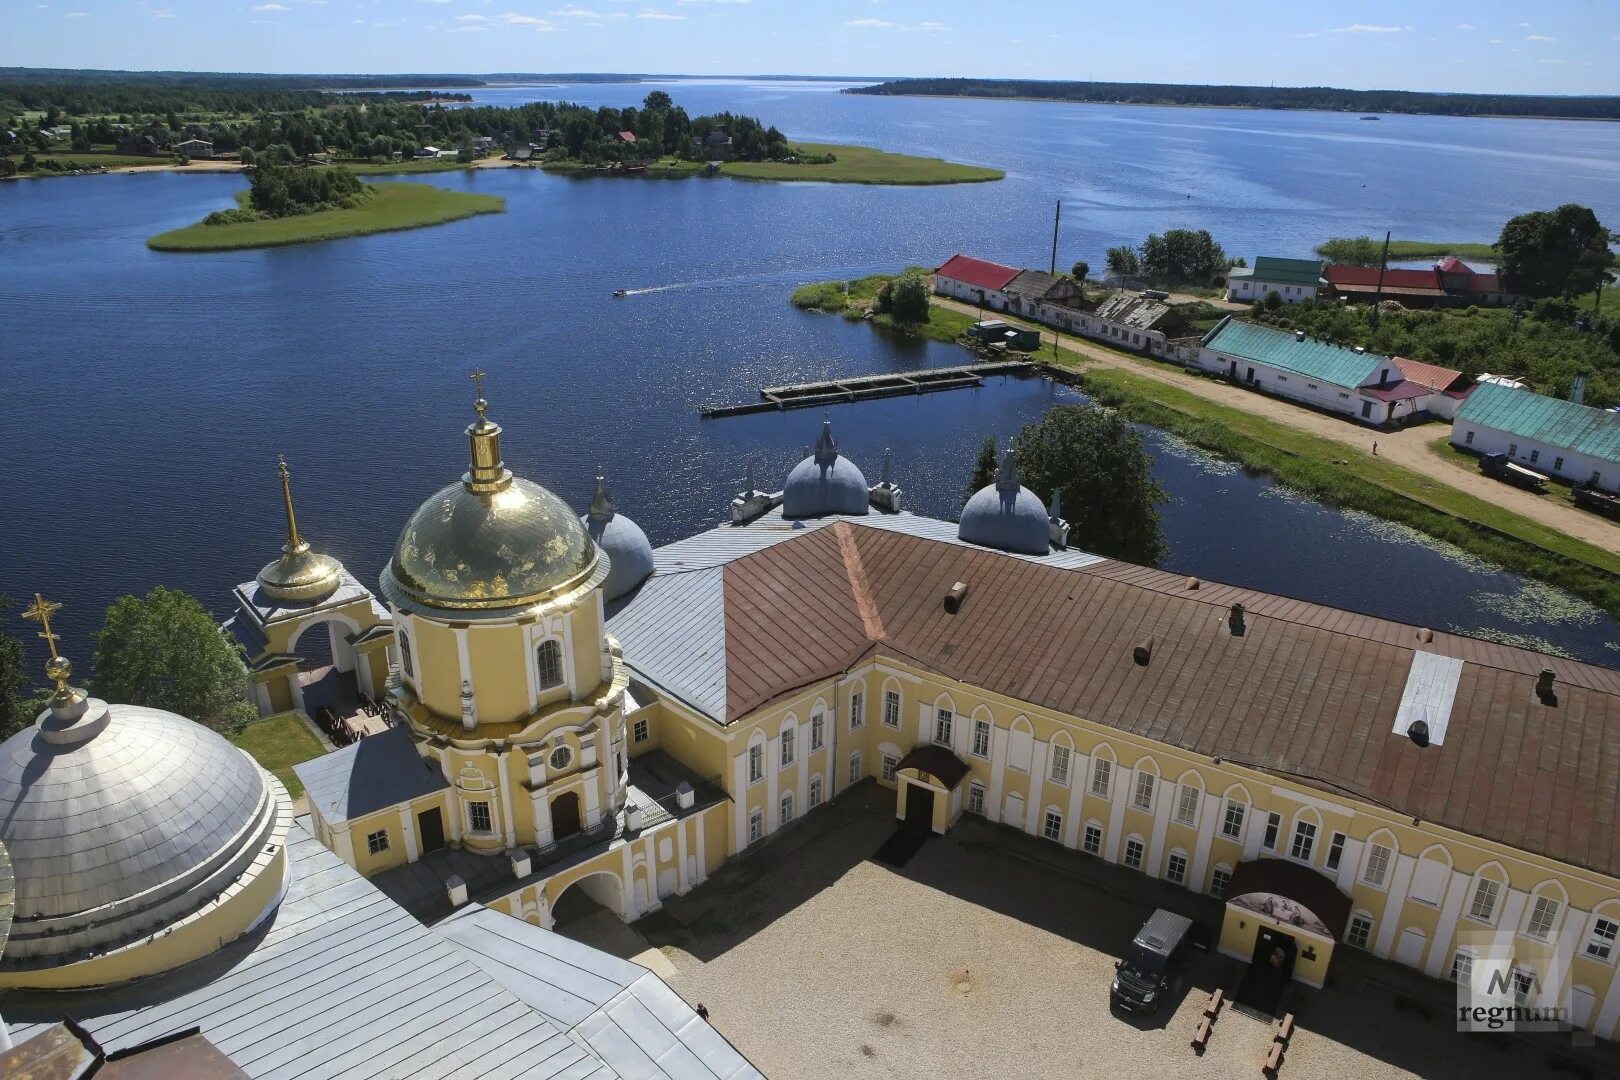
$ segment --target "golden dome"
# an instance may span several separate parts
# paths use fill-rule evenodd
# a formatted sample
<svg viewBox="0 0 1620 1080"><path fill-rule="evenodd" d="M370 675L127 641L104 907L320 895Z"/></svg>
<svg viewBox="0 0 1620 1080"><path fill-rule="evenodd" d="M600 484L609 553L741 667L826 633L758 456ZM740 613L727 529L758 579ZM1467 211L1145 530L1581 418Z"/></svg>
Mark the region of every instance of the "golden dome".
<svg viewBox="0 0 1620 1080"><path fill-rule="evenodd" d="M382 580L383 595L409 606L459 610L497 610L531 605L589 582L602 560L583 524L566 503L542 486L514 476L501 461L499 438L502 429L485 415L486 403L480 395L474 406L478 417L467 429L472 463L460 482L446 486L422 504L406 524Z"/></svg>
<svg viewBox="0 0 1620 1080"><path fill-rule="evenodd" d="M279 466L288 536L280 558L264 567L256 578L260 590L269 598L284 602L296 602L316 600L328 595L340 584L343 571L337 560L312 550L299 532L292 498L289 469L283 458Z"/></svg>

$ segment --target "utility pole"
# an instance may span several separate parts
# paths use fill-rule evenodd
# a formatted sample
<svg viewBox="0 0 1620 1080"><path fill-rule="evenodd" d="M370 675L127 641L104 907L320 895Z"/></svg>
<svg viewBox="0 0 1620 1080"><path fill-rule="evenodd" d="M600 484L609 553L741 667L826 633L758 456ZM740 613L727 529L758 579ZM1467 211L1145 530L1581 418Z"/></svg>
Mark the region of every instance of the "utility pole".
<svg viewBox="0 0 1620 1080"><path fill-rule="evenodd" d="M1370 322L1373 330L1379 329L1379 307L1387 264L1390 241L1392 230L1386 232L1386 239L1382 251Z"/></svg>
<svg viewBox="0 0 1620 1080"><path fill-rule="evenodd" d="M1059 224L1061 213L1061 200L1058 200L1055 208L1051 255L1050 275L1056 277L1056 261L1059 233Z"/></svg>

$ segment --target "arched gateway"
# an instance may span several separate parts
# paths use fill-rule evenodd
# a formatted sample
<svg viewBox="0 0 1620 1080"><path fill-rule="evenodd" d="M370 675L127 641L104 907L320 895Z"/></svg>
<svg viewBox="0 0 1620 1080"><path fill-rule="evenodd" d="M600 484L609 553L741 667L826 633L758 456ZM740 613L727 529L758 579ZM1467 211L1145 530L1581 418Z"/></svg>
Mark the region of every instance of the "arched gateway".
<svg viewBox="0 0 1620 1080"><path fill-rule="evenodd" d="M1331 879L1304 864L1274 857L1238 863L1233 872L1228 889L1220 948L1224 954L1250 963L1236 1000L1267 1012L1274 1011L1287 984L1293 979L1321 988L1335 944L1343 934L1350 916L1351 900Z"/></svg>

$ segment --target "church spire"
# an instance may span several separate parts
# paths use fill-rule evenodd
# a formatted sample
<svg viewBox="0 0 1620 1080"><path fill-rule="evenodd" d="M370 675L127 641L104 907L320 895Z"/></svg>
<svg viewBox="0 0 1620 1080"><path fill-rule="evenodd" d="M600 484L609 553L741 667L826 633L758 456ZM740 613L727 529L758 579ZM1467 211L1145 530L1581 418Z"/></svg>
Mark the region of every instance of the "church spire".
<svg viewBox="0 0 1620 1080"><path fill-rule="evenodd" d="M831 465L838 455L837 445L831 431L830 418L824 416L823 427L814 449L814 457L817 463L826 466Z"/></svg>
<svg viewBox="0 0 1620 1080"><path fill-rule="evenodd" d="M503 429L487 417L488 404L482 393L482 384L485 374L482 370L476 370L470 375L475 384L475 396L474 407L477 419L466 428L470 449L470 467L463 477L463 484L469 492L484 495L497 493L509 487L513 476L504 466L501 456L499 439Z"/></svg>
<svg viewBox="0 0 1620 1080"><path fill-rule="evenodd" d="M290 471L283 455L278 455L278 466L281 482L287 528L287 540L283 550L286 554L298 554L309 547L299 533L290 481Z"/></svg>
<svg viewBox="0 0 1620 1080"><path fill-rule="evenodd" d="M589 517L592 521L603 522L610 520L615 514L615 506L606 485L602 470L598 468L596 475L596 487L594 496L589 509Z"/></svg>
<svg viewBox="0 0 1620 1080"><path fill-rule="evenodd" d="M287 535L280 558L262 568L256 579L259 588L268 599L284 602L312 600L328 594L339 585L342 569L335 560L313 551L299 530L291 486L290 470L283 456L278 455L278 465Z"/></svg>
<svg viewBox="0 0 1620 1080"><path fill-rule="evenodd" d="M995 484L999 491L1016 493L1021 487L1021 481L1014 458L1013 442L1009 439L1009 444L999 463Z"/></svg>

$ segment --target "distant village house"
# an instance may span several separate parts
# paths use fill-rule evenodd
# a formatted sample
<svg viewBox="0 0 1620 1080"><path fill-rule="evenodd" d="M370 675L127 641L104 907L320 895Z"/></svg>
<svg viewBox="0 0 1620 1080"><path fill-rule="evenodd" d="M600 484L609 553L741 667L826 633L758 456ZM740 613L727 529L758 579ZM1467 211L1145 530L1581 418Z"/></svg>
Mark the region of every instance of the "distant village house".
<svg viewBox="0 0 1620 1080"><path fill-rule="evenodd" d="M1323 276L1323 264L1318 261L1280 258L1262 256L1255 259L1254 267L1234 267L1228 271L1226 299L1232 301L1262 302L1272 293L1276 293L1283 304L1292 304L1308 299L1316 299L1326 282Z"/></svg>
<svg viewBox="0 0 1620 1080"><path fill-rule="evenodd" d="M175 147L175 152L193 159L212 159L214 155L213 143L198 139L189 139L178 143Z"/></svg>

